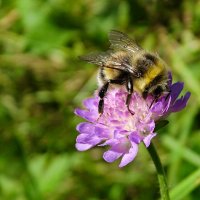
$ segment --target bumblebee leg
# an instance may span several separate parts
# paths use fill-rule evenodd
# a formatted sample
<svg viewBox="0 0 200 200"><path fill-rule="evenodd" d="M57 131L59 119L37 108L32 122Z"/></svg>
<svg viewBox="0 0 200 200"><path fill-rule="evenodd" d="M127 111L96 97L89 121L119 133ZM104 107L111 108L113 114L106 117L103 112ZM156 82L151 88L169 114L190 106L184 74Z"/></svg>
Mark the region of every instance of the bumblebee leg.
<svg viewBox="0 0 200 200"><path fill-rule="evenodd" d="M157 100L156 96L151 103L149 107L150 110L152 106Z"/></svg>
<svg viewBox="0 0 200 200"><path fill-rule="evenodd" d="M150 110L151 108L153 105L153 104L157 102L160 96L160 95L156 96L155 96L149 107Z"/></svg>
<svg viewBox="0 0 200 200"><path fill-rule="evenodd" d="M101 88L98 94L98 95L100 98L100 100L98 106L98 112L101 116L103 114L104 104L104 97L107 91L108 87L110 83L109 81L105 83Z"/></svg>
<svg viewBox="0 0 200 200"><path fill-rule="evenodd" d="M132 77L129 77L126 83L126 88L128 92L128 94L126 100L126 105L129 112L133 115L135 114L132 110L131 112L129 105L130 107L131 94L132 96L133 90L133 82L131 78Z"/></svg>

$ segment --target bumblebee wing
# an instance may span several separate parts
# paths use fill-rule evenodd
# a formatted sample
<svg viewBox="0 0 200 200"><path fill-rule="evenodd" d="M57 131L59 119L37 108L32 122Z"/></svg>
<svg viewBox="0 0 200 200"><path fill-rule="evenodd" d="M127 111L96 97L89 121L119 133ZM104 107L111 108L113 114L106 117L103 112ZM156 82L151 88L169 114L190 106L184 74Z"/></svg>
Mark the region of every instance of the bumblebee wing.
<svg viewBox="0 0 200 200"><path fill-rule="evenodd" d="M127 50L133 52L131 53L135 53L139 51L144 50L138 45L137 45L135 41L130 38L126 34L116 30L111 30L113 31L110 31L109 35L108 35L110 43L111 43L110 48L113 49Z"/></svg>
<svg viewBox="0 0 200 200"><path fill-rule="evenodd" d="M96 53L92 53L87 55L79 56L79 60L80 59L87 62L98 65L98 66L103 67L120 70L123 71L133 74L133 76L134 76L138 77L138 73L136 69L135 69L129 64L128 60L122 59L113 59L114 54L113 53L110 49L109 51Z"/></svg>
<svg viewBox="0 0 200 200"><path fill-rule="evenodd" d="M106 51L108 52L101 52L86 54L88 55L79 56L79 59L90 63L95 64L99 66L104 66L106 63L108 59L109 61L110 52Z"/></svg>

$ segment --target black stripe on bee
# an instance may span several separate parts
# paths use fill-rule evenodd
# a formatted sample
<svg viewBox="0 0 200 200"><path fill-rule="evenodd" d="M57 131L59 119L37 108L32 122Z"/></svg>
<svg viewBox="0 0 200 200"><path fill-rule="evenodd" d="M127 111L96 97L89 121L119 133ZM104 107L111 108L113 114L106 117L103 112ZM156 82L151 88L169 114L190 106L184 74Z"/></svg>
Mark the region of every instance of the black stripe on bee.
<svg viewBox="0 0 200 200"><path fill-rule="evenodd" d="M118 84L124 84L126 81L129 74L129 73L123 71L122 70L116 79L117 81L118 79Z"/></svg>
<svg viewBox="0 0 200 200"><path fill-rule="evenodd" d="M162 81L163 79L163 74L158 74L150 83L149 85L150 87L154 85L156 85Z"/></svg>

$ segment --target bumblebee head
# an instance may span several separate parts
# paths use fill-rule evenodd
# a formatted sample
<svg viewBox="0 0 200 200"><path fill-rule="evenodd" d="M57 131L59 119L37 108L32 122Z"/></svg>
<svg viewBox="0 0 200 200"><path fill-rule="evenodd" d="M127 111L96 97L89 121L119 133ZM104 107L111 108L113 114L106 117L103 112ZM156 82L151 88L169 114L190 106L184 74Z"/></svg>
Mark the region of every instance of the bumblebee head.
<svg viewBox="0 0 200 200"><path fill-rule="evenodd" d="M155 87L151 92L152 96L156 99L157 99L163 95L171 93L170 92L170 90L168 85L159 85Z"/></svg>
<svg viewBox="0 0 200 200"><path fill-rule="evenodd" d="M149 107L150 109L155 101L156 103L159 98L160 97L166 94L165 100L169 97L170 93L170 89L169 89L168 85L158 85L154 87L150 90L152 91L148 93L145 95L151 94L153 96L153 100L150 105Z"/></svg>
<svg viewBox="0 0 200 200"><path fill-rule="evenodd" d="M145 100L150 93L155 99L157 99L163 95L170 93L170 89L169 89L168 85L162 84L164 85L155 85L150 88L146 88L142 94L142 95Z"/></svg>
<svg viewBox="0 0 200 200"><path fill-rule="evenodd" d="M152 95L157 99L158 98L163 94L164 88L163 87L159 85L160 86L158 86L152 91Z"/></svg>

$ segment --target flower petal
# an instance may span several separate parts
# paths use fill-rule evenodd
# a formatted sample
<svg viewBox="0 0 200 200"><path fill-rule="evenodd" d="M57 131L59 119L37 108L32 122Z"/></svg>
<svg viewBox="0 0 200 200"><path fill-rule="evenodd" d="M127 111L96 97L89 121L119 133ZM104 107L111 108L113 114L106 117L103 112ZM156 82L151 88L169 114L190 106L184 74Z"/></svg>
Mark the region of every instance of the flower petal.
<svg viewBox="0 0 200 200"><path fill-rule="evenodd" d="M183 82L177 82L173 84L170 89L171 89L170 95L171 97L171 104L173 104L178 97L181 92L183 88L184 84Z"/></svg>
<svg viewBox="0 0 200 200"><path fill-rule="evenodd" d="M122 154L123 153L119 153L111 150L107 150L109 151L104 152L103 156L104 160L110 163L113 162L119 158Z"/></svg>
<svg viewBox="0 0 200 200"><path fill-rule="evenodd" d="M107 128L100 125L96 125L95 128L95 135L101 138L109 139L112 135L112 130Z"/></svg>
<svg viewBox="0 0 200 200"><path fill-rule="evenodd" d="M172 84L172 74L169 70L168 75L168 86L170 87Z"/></svg>
<svg viewBox="0 0 200 200"><path fill-rule="evenodd" d="M83 134L79 134L77 137L76 142L79 143L86 144L90 144L94 146L101 142L102 140L102 139L94 135Z"/></svg>
<svg viewBox="0 0 200 200"><path fill-rule="evenodd" d="M165 115L165 112L166 114L169 109L171 104L171 96L169 96L167 100L166 102L165 100L165 105L163 106L163 110L162 114Z"/></svg>
<svg viewBox="0 0 200 200"><path fill-rule="evenodd" d="M81 133L85 133L89 134L94 133L95 127L93 124L87 122L83 122L79 124L78 124L76 128L76 130L80 132Z"/></svg>
<svg viewBox="0 0 200 200"><path fill-rule="evenodd" d="M188 100L190 97L191 93L189 92L187 92L184 97L182 97L176 101L172 107L170 109L171 112L177 112L183 109L183 107L184 109L186 105L188 101Z"/></svg>
<svg viewBox="0 0 200 200"><path fill-rule="evenodd" d="M138 149L138 144L137 144L133 142L132 141L132 146L129 150L129 152L124 154L120 163L119 167L123 167L127 165L129 163L134 160L135 156L137 155Z"/></svg>
<svg viewBox="0 0 200 200"><path fill-rule="evenodd" d="M89 98L85 100L84 99L83 104L87 109L92 110L96 110L97 106L98 106L98 102L96 98Z"/></svg>
<svg viewBox="0 0 200 200"><path fill-rule="evenodd" d="M151 133L153 134L150 134L143 139L143 141L146 147L148 147L149 146L152 139L153 138L156 136L156 133Z"/></svg>
<svg viewBox="0 0 200 200"><path fill-rule="evenodd" d="M133 132L129 135L129 140L134 143L139 144L141 142L142 138L139 134L139 133L135 131Z"/></svg>
<svg viewBox="0 0 200 200"><path fill-rule="evenodd" d="M107 140L103 143L98 146L107 146L105 145L113 146L119 143L117 139L109 139Z"/></svg>
<svg viewBox="0 0 200 200"><path fill-rule="evenodd" d="M74 111L76 115L77 115L91 122L95 122L98 118L98 116L99 116L97 111L92 111L84 110L77 108L78 109L74 109L76 110Z"/></svg>
<svg viewBox="0 0 200 200"><path fill-rule="evenodd" d="M160 102L157 102L152 106L151 111L154 113L160 114L162 112L163 106L163 102L159 101Z"/></svg>
<svg viewBox="0 0 200 200"><path fill-rule="evenodd" d="M84 151L89 149L94 146L90 144L88 144L76 143L76 145L75 146L78 151Z"/></svg>

